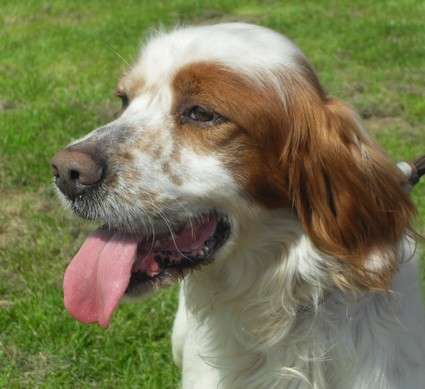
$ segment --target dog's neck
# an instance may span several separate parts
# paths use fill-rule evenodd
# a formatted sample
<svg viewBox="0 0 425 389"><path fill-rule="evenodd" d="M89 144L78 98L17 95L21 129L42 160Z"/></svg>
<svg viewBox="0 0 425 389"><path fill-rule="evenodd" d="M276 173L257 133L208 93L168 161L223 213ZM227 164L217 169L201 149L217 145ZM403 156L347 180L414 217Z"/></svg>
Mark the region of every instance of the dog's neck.
<svg viewBox="0 0 425 389"><path fill-rule="evenodd" d="M237 241L225 256L187 277L184 282L185 303L189 314L193 319L203 345L201 352L211 366L232 366L233 371L229 373L230 387L241 387L249 380L249 376L260 366L267 366L266 371L276 371L276 377L264 377L264 387L293 380L314 383L319 387L327 387L324 361L334 350L335 342L341 344L342 355L337 354L336 361L347 351L351 356L355 354L350 346L354 341L352 328L364 325L365 318L375 323L375 307L380 307L389 324L395 322L391 308L386 308L391 304L390 296L377 293L367 293L356 295L339 291L332 276L339 264L336 259L326 256L315 249L295 218L285 214L281 218L257 219L255 233L248 230L240 231Z"/></svg>
<svg viewBox="0 0 425 389"><path fill-rule="evenodd" d="M295 217L285 213L282 217L258 219L252 232L247 229L239 232L239 238L225 257L219 258L213 263L189 275L184 282L185 303L189 313L193 318L201 332L206 331L201 336L205 345L203 358L208 359L209 364L235 367L234 376L243 383L243 374L251 374L243 368L252 365L252 369L267 360L270 353L281 355L279 365L275 366L277 372L291 365L295 369L290 373L282 371L282 374L307 374L317 383L323 380L323 372L320 364L311 361L322 360L326 345L318 344L325 337L317 335L321 328L314 323L319 310L325 307L322 303L332 287L326 259L314 249ZM300 356L296 361L287 359L296 355ZM241 370L237 367L239 362Z"/></svg>
<svg viewBox="0 0 425 389"><path fill-rule="evenodd" d="M333 263L316 251L295 217L288 211L269 213L256 220L254 231L248 228L253 223L243 223L246 227L239 229L237 237L224 257L188 276L184 284L188 310L200 320L207 320L211 313L221 311L233 316L243 323L245 335L252 336L251 342L264 346L279 342L286 332L290 332L295 323L302 317L313 315L331 287L332 282L329 278L329 266Z"/></svg>

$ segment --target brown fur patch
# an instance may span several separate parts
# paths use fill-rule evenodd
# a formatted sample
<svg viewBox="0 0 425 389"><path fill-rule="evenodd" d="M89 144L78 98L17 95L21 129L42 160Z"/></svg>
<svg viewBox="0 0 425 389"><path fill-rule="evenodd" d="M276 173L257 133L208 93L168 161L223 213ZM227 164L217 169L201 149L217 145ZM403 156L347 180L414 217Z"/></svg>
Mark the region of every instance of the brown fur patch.
<svg viewBox="0 0 425 389"><path fill-rule="evenodd" d="M134 156L129 152L124 150L125 151L120 152L116 154L116 158L123 162L124 163L129 163L133 161L134 160Z"/></svg>
<svg viewBox="0 0 425 389"><path fill-rule="evenodd" d="M397 245L404 233L410 231L410 221L414 214L414 208L407 194L401 189L404 177L380 149L362 131L353 112L343 104L327 97L310 65L300 57L298 72L285 69L265 76L264 82L274 76L274 81L279 84L284 95L279 94L273 86L263 87L223 66L212 63L197 63L186 66L176 75L173 83L174 93L173 111L177 124L175 135L179 142L188 144L200 153L212 153L219 156L249 197L269 208L288 207L294 208L306 232L318 249L339 259L343 265L344 271L333 276L340 287L367 289L384 289L388 287L396 265ZM201 127L194 124L181 124L181 111L193 105L201 105L217 112L230 120L225 123L209 127ZM380 272L367 269L367 257L374 251L386 254Z"/></svg>
<svg viewBox="0 0 425 389"><path fill-rule="evenodd" d="M361 128L355 114L346 106L340 102L326 97L306 78L296 75L290 75L290 81L283 75L283 81L287 87L292 88L288 92L290 98L286 113L292 117L287 124L291 135L282 149L281 159L287 167L288 185L295 209L306 231L314 243L319 249L336 257L348 265L349 271L344 274L348 285L371 289L384 289L388 287L395 269L398 252L397 244L405 233L411 231L410 222L415 212L414 207L406 193L402 189L405 178L379 147L370 140ZM367 269L366 263L368 255L375 251L383 254L383 269L378 272Z"/></svg>
<svg viewBox="0 0 425 389"><path fill-rule="evenodd" d="M144 133L141 137L137 138L136 145L137 149L141 150L145 153L155 158L157 158L161 156L163 152L164 148L161 144L161 140L157 138L160 136L160 131L155 132L150 130L148 133Z"/></svg>
<svg viewBox="0 0 425 389"><path fill-rule="evenodd" d="M254 87L252 81L237 74L228 68L212 63L199 63L186 66L176 75L173 83L174 91L173 112L176 118L177 127L175 135L179 143L188 145L201 153L212 153L220 155L226 166L232 171L235 178L245 190L246 195L269 207L282 207L290 205L283 179L277 168L278 162L268 151L269 147L275 144L272 133L267 133L265 129L277 124L280 118L280 104L274 99L270 99L270 95L267 91ZM230 121L211 127L200 127L190 123L181 125L180 116L183 110L193 105L200 105L208 108L220 114Z"/></svg>
<svg viewBox="0 0 425 389"><path fill-rule="evenodd" d="M163 163L161 167L163 172L167 175L174 184L178 186L182 185L183 182L181 178L172 172L171 166L169 161L167 161Z"/></svg>
<svg viewBox="0 0 425 389"><path fill-rule="evenodd" d="M172 151L170 155L170 160L174 162L180 162L181 158L181 151L179 146L176 141L177 140L174 140L173 145Z"/></svg>

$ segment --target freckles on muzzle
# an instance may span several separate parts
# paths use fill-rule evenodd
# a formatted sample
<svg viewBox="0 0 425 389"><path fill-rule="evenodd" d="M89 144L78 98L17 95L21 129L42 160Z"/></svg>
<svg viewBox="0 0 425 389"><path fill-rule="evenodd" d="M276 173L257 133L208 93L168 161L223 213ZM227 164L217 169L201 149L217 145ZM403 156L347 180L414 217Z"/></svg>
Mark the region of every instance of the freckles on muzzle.
<svg viewBox="0 0 425 389"><path fill-rule="evenodd" d="M75 214L86 219L101 221L103 225L89 236L68 266L64 276L64 304L69 313L78 320L85 323L98 323L104 327L108 325L122 298L144 296L155 289L167 286L214 261L217 254L229 239L232 229L230 218L227 213L208 204L200 206L197 202L187 210L173 197L174 193L167 194L167 188L181 186L180 177L176 176L170 162L161 157L168 153L176 155L171 143L147 136L151 134L132 128L123 128L115 124L96 130L82 140L67 147L56 154L51 162L56 186L67 200L69 206Z"/></svg>
<svg viewBox="0 0 425 389"><path fill-rule="evenodd" d="M51 163L55 184L61 192L68 200L73 201L83 196L83 195L97 192L103 185L107 185L113 179L111 169L111 156L121 149L129 145L133 142L134 130L129 126L110 123L95 130L82 140L76 142L59 151L53 158Z"/></svg>

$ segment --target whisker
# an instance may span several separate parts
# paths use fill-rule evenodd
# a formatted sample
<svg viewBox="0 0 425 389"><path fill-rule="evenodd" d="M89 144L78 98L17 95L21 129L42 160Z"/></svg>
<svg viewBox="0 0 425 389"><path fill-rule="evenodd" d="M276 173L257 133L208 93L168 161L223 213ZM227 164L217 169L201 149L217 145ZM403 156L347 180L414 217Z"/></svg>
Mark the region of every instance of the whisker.
<svg viewBox="0 0 425 389"><path fill-rule="evenodd" d="M106 41L104 42L113 53L119 58L128 66L130 66L130 63L117 51L107 42Z"/></svg>

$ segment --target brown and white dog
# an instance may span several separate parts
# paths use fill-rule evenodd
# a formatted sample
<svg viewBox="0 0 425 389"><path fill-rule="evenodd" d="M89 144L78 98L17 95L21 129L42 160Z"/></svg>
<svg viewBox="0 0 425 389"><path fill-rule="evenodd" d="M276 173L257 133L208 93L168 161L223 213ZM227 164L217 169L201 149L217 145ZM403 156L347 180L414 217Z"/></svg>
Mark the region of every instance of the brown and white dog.
<svg viewBox="0 0 425 389"><path fill-rule="evenodd" d="M106 225L89 237L66 270L64 282L65 306L78 321L106 326L123 296L141 296L181 278L180 301L173 331L173 353L176 363L183 368L183 388L248 388L417 389L425 387L425 325L411 225L415 209L403 187L406 178L370 138L351 109L327 95L302 52L284 36L260 26L236 23L178 29L152 37L142 50L139 58L119 82L117 94L123 100L123 111L119 118L73 143L54 157L53 164L58 191L66 204L79 216L102 221Z"/></svg>

